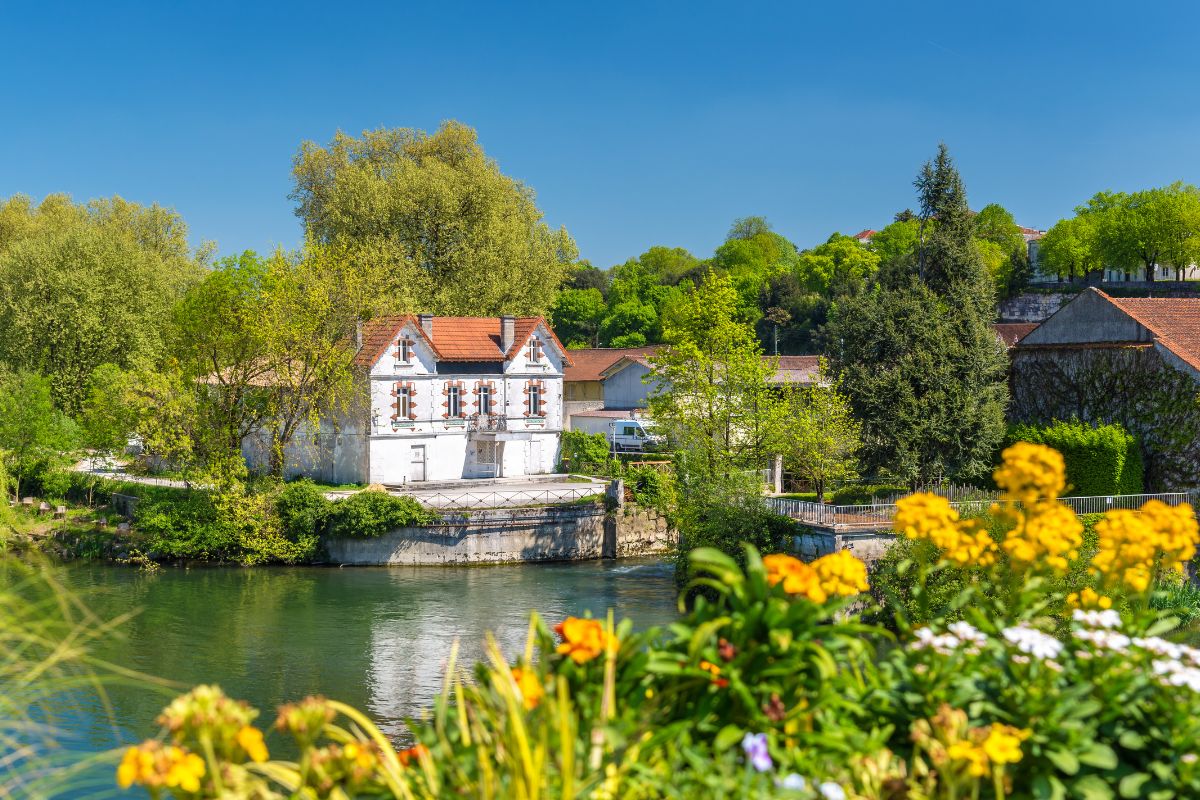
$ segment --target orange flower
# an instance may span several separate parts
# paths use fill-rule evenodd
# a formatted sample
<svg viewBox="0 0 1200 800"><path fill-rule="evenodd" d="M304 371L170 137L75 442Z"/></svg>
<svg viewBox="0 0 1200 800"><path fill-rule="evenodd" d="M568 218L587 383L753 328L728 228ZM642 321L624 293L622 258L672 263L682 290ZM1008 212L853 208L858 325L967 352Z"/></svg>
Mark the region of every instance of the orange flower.
<svg viewBox="0 0 1200 800"><path fill-rule="evenodd" d="M706 660L702 660L699 664L700 669L708 672L715 677L720 675L721 671L720 667Z"/></svg>
<svg viewBox="0 0 1200 800"><path fill-rule="evenodd" d="M598 620L569 617L556 626L555 631L564 639L555 652L567 655L578 664L582 664L595 658L607 650L618 650L620 644L618 639L606 631Z"/></svg>
<svg viewBox="0 0 1200 800"><path fill-rule="evenodd" d="M418 743L412 747L399 751L397 755L401 765L407 767L412 761L418 761L423 757L427 757L428 751L426 747Z"/></svg>
<svg viewBox="0 0 1200 800"><path fill-rule="evenodd" d="M820 577L812 567L796 558L785 554L773 554L763 557L763 564L767 571L767 578L769 585L774 586L782 582L784 591L790 594L803 596L815 603L823 603L827 598L827 593L821 585Z"/></svg>
<svg viewBox="0 0 1200 800"><path fill-rule="evenodd" d="M525 710L532 710L539 705L544 695L544 689L537 674L532 670L515 667L510 671L518 689Z"/></svg>

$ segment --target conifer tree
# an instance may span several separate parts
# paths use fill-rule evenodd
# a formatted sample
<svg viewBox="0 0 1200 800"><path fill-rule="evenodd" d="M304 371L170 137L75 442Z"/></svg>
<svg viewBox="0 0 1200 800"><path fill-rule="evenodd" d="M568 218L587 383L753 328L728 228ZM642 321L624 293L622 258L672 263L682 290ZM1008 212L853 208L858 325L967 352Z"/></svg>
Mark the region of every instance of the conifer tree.
<svg viewBox="0 0 1200 800"><path fill-rule="evenodd" d="M973 224L962 180L943 144L935 158L925 164L914 183L918 191L920 232L911 252L896 253L881 268L870 292L837 303L829 325L830 362L862 427L861 463L865 474L891 475L915 484L943 477L970 478L985 475L1004 430L1004 411L1007 403L1006 358L1001 344L989 327L995 313L995 289L974 242Z"/></svg>

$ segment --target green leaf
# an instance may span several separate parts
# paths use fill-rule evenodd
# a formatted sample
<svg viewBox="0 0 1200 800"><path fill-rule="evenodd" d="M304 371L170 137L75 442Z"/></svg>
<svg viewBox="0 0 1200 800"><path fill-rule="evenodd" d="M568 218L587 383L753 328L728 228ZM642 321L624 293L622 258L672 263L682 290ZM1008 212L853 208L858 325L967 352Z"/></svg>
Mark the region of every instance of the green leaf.
<svg viewBox="0 0 1200 800"><path fill-rule="evenodd" d="M1112 800L1114 793L1104 780L1097 775L1089 774L1080 779L1072 784L1073 793L1087 800Z"/></svg>
<svg viewBox="0 0 1200 800"><path fill-rule="evenodd" d="M714 746L717 751L723 751L732 747L743 738L744 733L742 729L738 726L731 724L721 729L715 738L714 742Z"/></svg>
<svg viewBox="0 0 1200 800"><path fill-rule="evenodd" d="M1063 800L1066 796L1065 786L1056 778L1052 776L1039 775L1034 778L1032 789L1036 800Z"/></svg>
<svg viewBox="0 0 1200 800"><path fill-rule="evenodd" d="M1106 770L1116 768L1118 764L1117 756L1110 746L1096 742L1089 749L1079 754L1078 759L1080 763Z"/></svg>
<svg viewBox="0 0 1200 800"><path fill-rule="evenodd" d="M1048 759L1062 772L1067 775L1075 775L1079 769L1079 761L1077 757L1069 751L1063 750L1048 750L1046 754Z"/></svg>
<svg viewBox="0 0 1200 800"><path fill-rule="evenodd" d="M1119 793L1122 798L1136 798L1141 796L1141 790L1143 785L1152 778L1149 774L1142 772L1128 774L1120 781L1119 788Z"/></svg>
<svg viewBox="0 0 1200 800"><path fill-rule="evenodd" d="M1145 746L1145 738L1140 734L1132 730L1126 730L1120 734L1118 741L1123 748L1130 750L1142 750Z"/></svg>

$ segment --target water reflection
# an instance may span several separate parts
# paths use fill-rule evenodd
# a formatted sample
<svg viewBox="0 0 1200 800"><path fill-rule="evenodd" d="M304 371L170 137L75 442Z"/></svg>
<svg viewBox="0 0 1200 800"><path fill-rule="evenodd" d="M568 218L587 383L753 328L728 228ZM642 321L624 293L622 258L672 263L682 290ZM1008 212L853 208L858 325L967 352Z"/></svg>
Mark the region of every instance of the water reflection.
<svg viewBox="0 0 1200 800"><path fill-rule="evenodd" d="M444 667L453 641L458 638L465 664L483 658L485 632L492 630L505 653L513 656L523 648L529 611L537 608L550 622L589 611L600 617L610 607L644 627L673 619L675 595L669 566L654 562L592 562L588 563L465 568L257 569L167 569L154 573L87 565L68 569L68 584L87 594L91 605L103 619L141 609L123 628L123 639L107 642L101 655L119 664L187 686L212 681L263 710L269 721L275 705L318 692L366 709L386 732L401 736L404 719L419 716L442 685ZM158 692L145 685L117 685L109 691L117 727L94 699L68 710L73 728L88 746L98 750L153 734L153 719L173 690Z"/></svg>

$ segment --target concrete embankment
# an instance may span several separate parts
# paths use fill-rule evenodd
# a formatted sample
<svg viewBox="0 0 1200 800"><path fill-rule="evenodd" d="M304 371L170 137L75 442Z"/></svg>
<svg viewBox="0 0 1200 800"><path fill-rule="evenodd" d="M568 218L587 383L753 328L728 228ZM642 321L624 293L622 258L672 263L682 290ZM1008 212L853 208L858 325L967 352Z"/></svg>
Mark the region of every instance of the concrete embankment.
<svg viewBox="0 0 1200 800"><path fill-rule="evenodd" d="M675 533L659 513L627 504L609 511L599 503L585 506L554 506L520 509L500 509L448 515L437 524L401 528L371 539L331 539L326 542L327 562L344 565L402 565L493 564L547 561L568 561L648 555L669 550L675 544Z"/></svg>

